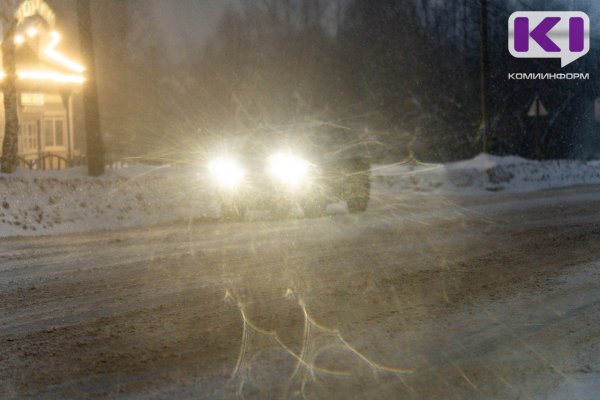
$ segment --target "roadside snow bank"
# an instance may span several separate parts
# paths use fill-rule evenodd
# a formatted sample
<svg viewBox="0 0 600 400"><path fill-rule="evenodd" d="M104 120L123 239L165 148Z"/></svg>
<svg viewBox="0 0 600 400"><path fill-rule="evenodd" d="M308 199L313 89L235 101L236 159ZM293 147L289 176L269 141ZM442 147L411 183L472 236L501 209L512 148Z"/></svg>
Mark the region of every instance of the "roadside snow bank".
<svg viewBox="0 0 600 400"><path fill-rule="evenodd" d="M201 217L215 213L214 206L210 200L212 196L206 192L206 187L194 172L172 168L162 169L145 166L135 166L116 171L111 171L101 178L96 179L87 177L83 168L77 168L61 171L39 171L19 170L13 175L0 174L0 236L33 235L88 231L147 225L157 223Z"/></svg>
<svg viewBox="0 0 600 400"><path fill-rule="evenodd" d="M374 168L375 183L383 186L382 190L390 190L396 192L409 190L420 191L445 191L467 193L479 193L487 191L509 191L520 192L589 184L600 184L600 163L569 160L535 161L513 156L499 157L482 154L471 160L445 164L378 166Z"/></svg>
<svg viewBox="0 0 600 400"><path fill-rule="evenodd" d="M0 236L32 235L79 232L138 226L196 218L218 216L218 209L203 177L193 168L160 168L148 166L132 166L112 171L98 179L86 177L85 169L77 168L61 171L38 171L20 170L12 175L0 175ZM600 184L600 164L566 160L538 162L515 157L496 157L483 154L471 160L447 164L374 166L374 190L381 192L452 192L464 194L474 194L495 191L527 191L586 184Z"/></svg>

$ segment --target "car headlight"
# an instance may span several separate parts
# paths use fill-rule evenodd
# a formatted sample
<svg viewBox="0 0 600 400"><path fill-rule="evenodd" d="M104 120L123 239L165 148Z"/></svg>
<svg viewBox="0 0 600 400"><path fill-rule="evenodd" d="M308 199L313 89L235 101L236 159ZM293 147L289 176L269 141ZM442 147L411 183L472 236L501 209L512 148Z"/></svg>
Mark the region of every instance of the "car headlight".
<svg viewBox="0 0 600 400"><path fill-rule="evenodd" d="M237 187L243 180L245 176L245 171L241 165L234 159L224 157L220 158L217 158L211 161L208 165L208 169L211 176L220 186L231 188Z"/></svg>
<svg viewBox="0 0 600 400"><path fill-rule="evenodd" d="M295 187L305 182L308 176L310 167L310 163L302 158L292 154L286 153L278 153L268 157L268 172L276 179L282 183L292 187Z"/></svg>

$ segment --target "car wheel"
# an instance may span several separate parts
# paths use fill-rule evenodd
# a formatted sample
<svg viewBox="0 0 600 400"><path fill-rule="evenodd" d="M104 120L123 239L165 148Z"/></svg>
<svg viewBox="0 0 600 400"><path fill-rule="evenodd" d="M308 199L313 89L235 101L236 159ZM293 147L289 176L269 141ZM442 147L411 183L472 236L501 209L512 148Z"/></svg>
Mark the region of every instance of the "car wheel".
<svg viewBox="0 0 600 400"><path fill-rule="evenodd" d="M352 198L348 200L347 199L347 203L348 211L351 213L358 213L365 212L367 208L369 200L369 198L363 198L365 197L361 198Z"/></svg>
<svg viewBox="0 0 600 400"><path fill-rule="evenodd" d="M371 183L370 168L369 163L363 160L361 160L354 163L352 169L347 176L346 181L346 192L347 194L345 199L350 213L357 213L366 211L370 198Z"/></svg>

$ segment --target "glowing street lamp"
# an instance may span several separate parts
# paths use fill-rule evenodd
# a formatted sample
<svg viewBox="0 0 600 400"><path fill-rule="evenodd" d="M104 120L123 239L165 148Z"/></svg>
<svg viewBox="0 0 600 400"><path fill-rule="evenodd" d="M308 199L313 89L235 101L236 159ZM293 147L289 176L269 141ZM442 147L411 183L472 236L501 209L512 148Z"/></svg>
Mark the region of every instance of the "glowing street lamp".
<svg viewBox="0 0 600 400"><path fill-rule="evenodd" d="M30 27L26 32L28 37L32 38L38 35L39 34L39 30L38 29L34 27Z"/></svg>

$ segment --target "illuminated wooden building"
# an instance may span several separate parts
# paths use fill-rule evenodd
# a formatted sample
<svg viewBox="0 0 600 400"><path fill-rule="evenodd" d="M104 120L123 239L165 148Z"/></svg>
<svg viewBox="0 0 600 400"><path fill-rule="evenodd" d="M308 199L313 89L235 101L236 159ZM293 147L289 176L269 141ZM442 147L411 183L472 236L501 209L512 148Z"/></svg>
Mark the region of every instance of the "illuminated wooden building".
<svg viewBox="0 0 600 400"><path fill-rule="evenodd" d="M43 0L25 0L20 6L16 14L18 25L14 39L16 46L15 54L17 70L18 111L20 128L19 135L19 156L25 161L43 160L44 164L36 165L37 168L54 168L62 166L58 159L70 160L79 155L75 144L73 98L80 90L85 80L83 67L60 52L61 35L55 30L55 14ZM0 117L4 122L4 110L1 106ZM0 130L0 146L4 133L4 129ZM3 72L0 78L4 79Z"/></svg>

